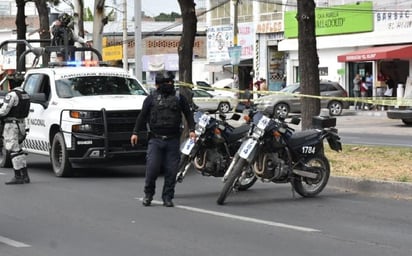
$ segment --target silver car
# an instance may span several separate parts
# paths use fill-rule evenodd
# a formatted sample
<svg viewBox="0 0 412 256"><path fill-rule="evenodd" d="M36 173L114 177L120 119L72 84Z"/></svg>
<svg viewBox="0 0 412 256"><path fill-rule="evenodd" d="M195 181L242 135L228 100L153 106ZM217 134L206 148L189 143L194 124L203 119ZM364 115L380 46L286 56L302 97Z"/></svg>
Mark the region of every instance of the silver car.
<svg viewBox="0 0 412 256"><path fill-rule="evenodd" d="M201 110L205 111L214 112L218 111L222 113L226 113L230 111L233 107L235 107L237 103L237 99L226 96L216 95L214 95L205 90L201 89L194 88L192 89L193 97L193 101L199 108Z"/></svg>
<svg viewBox="0 0 412 256"><path fill-rule="evenodd" d="M300 84L296 83L288 86L282 89L279 94L273 94L261 97L254 101L257 106L258 110L264 111L273 115L287 117L291 113L300 113L301 109ZM321 99L321 108L328 108L331 116L337 116L342 114L343 109L349 109L349 102L338 98L345 98L349 96L345 89L336 82L326 81L321 81L320 86L320 95L327 97L338 97L330 99L329 98Z"/></svg>

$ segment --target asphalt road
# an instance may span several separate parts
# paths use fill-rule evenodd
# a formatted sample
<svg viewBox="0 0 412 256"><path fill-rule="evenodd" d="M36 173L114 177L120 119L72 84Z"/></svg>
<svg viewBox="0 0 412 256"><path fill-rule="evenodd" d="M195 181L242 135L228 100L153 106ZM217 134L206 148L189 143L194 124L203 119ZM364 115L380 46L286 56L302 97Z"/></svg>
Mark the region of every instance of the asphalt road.
<svg viewBox="0 0 412 256"><path fill-rule="evenodd" d="M130 167L120 170L84 170L75 178L57 178L53 176L47 163L40 159L30 159L33 183L25 186L0 186L0 256L64 256L81 255L94 256L133 255L181 255L237 255L292 255L341 256L354 255L412 255L412 222L410 216L412 201L363 196L328 187L318 198L308 199L293 196L289 185L258 183L248 191L229 196L226 206L218 206L215 202L222 185L219 179L192 173L176 189L175 208L165 208L159 204L146 208L141 205L143 185L143 168ZM0 182L4 182L10 175L1 175ZM163 179L158 180L160 188ZM158 194L154 199L159 200Z"/></svg>
<svg viewBox="0 0 412 256"><path fill-rule="evenodd" d="M182 184L176 186L175 208L164 208L159 202L148 208L141 206L144 180L144 166L132 166L113 169L80 169L74 178L55 178L47 158L30 155L28 159L32 183L21 186L7 186L2 184L11 177L11 170L0 168L0 256L65 256L82 255L93 256L154 255L158 256L211 255L237 256L250 255L315 256L380 255L412 255L412 217L412 201L396 197L377 197L336 187L332 181L318 197L310 199L293 195L289 184L258 183L248 191L230 195L225 206L218 206L215 202L222 185L218 178L204 177L196 173L189 174ZM357 117L343 116L338 118L339 129L351 129L339 121L348 118L348 123L359 123ZM163 178L158 179L158 193L154 199L159 201Z"/></svg>
<svg viewBox="0 0 412 256"><path fill-rule="evenodd" d="M388 119L385 111L347 111L341 116L337 117L337 127L343 143L349 144L372 145L397 146L408 147L412 147L411 136L412 138L412 127L405 125L399 120Z"/></svg>

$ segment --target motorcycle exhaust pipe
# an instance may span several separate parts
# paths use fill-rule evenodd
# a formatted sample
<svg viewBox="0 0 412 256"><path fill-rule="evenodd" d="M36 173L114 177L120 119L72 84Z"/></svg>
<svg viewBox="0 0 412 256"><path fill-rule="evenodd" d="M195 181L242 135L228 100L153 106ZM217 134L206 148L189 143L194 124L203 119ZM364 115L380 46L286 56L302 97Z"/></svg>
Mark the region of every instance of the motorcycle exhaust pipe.
<svg viewBox="0 0 412 256"><path fill-rule="evenodd" d="M297 169L293 169L292 172L297 175L304 177L313 179L317 179L318 178L318 174L311 172L301 170Z"/></svg>

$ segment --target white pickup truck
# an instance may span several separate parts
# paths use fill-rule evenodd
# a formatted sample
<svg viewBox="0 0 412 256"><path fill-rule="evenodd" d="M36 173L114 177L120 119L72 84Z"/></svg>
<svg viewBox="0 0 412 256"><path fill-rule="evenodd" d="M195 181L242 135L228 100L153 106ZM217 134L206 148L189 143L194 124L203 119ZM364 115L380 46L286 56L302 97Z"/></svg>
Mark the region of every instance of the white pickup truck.
<svg viewBox="0 0 412 256"><path fill-rule="evenodd" d="M131 147L130 138L137 117L148 92L137 79L121 68L100 66L94 67L81 66L77 67L57 67L37 68L31 69L25 72L22 86L31 98L30 113L26 120L29 131L23 145L24 149L29 153L49 156L55 175L59 177L71 176L73 168L99 164L108 165L115 165L129 163L140 163L144 162L147 144L147 137L145 132L140 135L140 145ZM11 164L9 154L3 150L0 156L0 166L6 167Z"/></svg>

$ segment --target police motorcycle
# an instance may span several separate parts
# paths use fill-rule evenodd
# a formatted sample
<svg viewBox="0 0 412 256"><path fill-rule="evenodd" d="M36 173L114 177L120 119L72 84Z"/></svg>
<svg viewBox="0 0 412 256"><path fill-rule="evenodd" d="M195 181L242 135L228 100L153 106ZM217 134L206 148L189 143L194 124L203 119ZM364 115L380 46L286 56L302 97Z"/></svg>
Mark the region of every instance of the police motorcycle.
<svg viewBox="0 0 412 256"><path fill-rule="evenodd" d="M285 118L279 117L278 118L270 117L252 107L249 111L248 116L250 119L250 130L247 137L243 142L234 156L232 161L223 177L224 185L217 199L217 204L222 205L230 193L234 190L238 190L238 184L242 183L244 179L250 176L249 166L252 166L253 172L262 182L285 183L291 183L293 194L295 190L301 197L313 197L319 194L326 186L330 175L330 163L324 153L324 140L326 139L331 149L338 152L342 150L342 147L338 131L335 127L336 123L336 118L316 117L313 118L314 128L298 132L288 125L290 124L299 125L300 119L293 116L291 121L287 122Z"/></svg>
<svg viewBox="0 0 412 256"><path fill-rule="evenodd" d="M195 132L197 136L196 142L189 138L182 142L181 147L181 159L179 165L176 181L181 183L189 170L193 167L198 172L205 176L222 177L229 165L233 156L240 146L243 139L247 134L249 128L249 124L242 124L237 127L230 125L227 121L232 120L238 121L241 116L235 112L228 120L225 114L219 114L219 119L216 115L212 115L201 111L196 111L194 117L196 124ZM237 184L238 190L246 190L252 186L257 180L250 167L246 172L241 182Z"/></svg>

